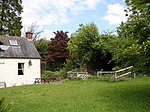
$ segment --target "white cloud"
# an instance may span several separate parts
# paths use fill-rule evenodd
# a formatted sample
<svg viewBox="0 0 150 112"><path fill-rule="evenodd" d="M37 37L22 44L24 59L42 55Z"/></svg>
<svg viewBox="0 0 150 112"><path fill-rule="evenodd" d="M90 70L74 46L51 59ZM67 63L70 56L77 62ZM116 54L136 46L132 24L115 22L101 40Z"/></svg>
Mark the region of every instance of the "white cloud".
<svg viewBox="0 0 150 112"><path fill-rule="evenodd" d="M69 14L74 14L80 12L78 11L90 10L94 9L97 4L98 3L102 1L100 0L81 0L49 0L24 0L23 3L24 13L23 11L22 17L23 15L22 22L23 20L23 25L29 25L34 22L37 21L39 21L40 25L50 25L61 24L59 25L65 24L71 21L70 20Z"/></svg>
<svg viewBox="0 0 150 112"><path fill-rule="evenodd" d="M55 34L53 32L57 30L52 30L44 29L42 34L41 37L43 38L44 37L48 39L49 40L51 39L49 38L54 38Z"/></svg>
<svg viewBox="0 0 150 112"><path fill-rule="evenodd" d="M87 0L85 3L87 4L87 7L91 8L89 9L94 9L97 4L103 0Z"/></svg>
<svg viewBox="0 0 150 112"><path fill-rule="evenodd" d="M50 26L60 25L64 25L71 22L73 19L72 17L79 13L80 12L90 10L94 10L97 5L97 4L101 2L103 0L41 0L23 0L23 7L22 20L24 28L23 27L22 32L24 32L23 30L30 26L33 23L37 22L37 23L41 28L42 30L43 28L45 29L43 35L43 36L46 35L51 36L53 35L52 30L46 29L47 26L52 27ZM55 31L54 29L53 31Z"/></svg>
<svg viewBox="0 0 150 112"><path fill-rule="evenodd" d="M120 24L123 20L124 23L127 19L125 15L125 12L124 11L125 7L124 7L118 3L114 4L109 4L107 8L108 8L108 9L105 16L102 18L107 21L108 21L110 25L116 24Z"/></svg>

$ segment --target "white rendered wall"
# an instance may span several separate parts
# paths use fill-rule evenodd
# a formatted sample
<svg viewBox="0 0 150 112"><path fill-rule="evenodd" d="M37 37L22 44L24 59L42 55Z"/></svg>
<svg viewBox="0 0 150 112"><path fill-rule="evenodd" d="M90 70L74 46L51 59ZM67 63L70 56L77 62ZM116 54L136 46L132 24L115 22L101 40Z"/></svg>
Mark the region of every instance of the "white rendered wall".
<svg viewBox="0 0 150 112"><path fill-rule="evenodd" d="M8 87L21 85L28 84L33 84L35 80L35 78L40 78L41 73L40 72L40 59L4 59L0 59L0 82L4 81L6 82L6 86ZM24 75L18 75L18 63L24 63ZM28 64L29 60L31 60L32 64L32 66L31 66Z"/></svg>

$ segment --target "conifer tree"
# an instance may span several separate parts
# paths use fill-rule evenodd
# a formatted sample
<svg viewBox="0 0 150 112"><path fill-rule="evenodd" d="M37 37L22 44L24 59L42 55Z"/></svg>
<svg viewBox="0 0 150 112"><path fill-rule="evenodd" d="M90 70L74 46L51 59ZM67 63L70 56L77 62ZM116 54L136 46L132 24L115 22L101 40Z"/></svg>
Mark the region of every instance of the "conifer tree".
<svg viewBox="0 0 150 112"><path fill-rule="evenodd" d="M19 36L21 35L22 22L21 21L21 15L23 8L21 4L22 4L22 0L0 0L0 35L4 35Z"/></svg>

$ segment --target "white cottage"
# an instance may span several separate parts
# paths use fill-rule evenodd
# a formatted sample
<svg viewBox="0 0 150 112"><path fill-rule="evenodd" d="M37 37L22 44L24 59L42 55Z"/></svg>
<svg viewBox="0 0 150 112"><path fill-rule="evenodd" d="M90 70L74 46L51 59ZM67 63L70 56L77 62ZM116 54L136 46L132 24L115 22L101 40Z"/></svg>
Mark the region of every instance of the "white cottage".
<svg viewBox="0 0 150 112"><path fill-rule="evenodd" d="M6 83L6 87L16 86L20 85L29 84L33 84L35 80L35 78L41 78L41 62L40 60L41 58L32 40L32 33L28 32L26 33L26 37L22 37L6 36L0 36L0 81L1 83L4 82Z"/></svg>

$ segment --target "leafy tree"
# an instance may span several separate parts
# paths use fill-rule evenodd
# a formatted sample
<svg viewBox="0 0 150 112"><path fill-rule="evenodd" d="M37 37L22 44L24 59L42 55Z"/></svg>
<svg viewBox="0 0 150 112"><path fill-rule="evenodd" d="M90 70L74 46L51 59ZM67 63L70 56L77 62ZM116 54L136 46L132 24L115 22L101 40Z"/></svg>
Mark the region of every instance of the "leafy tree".
<svg viewBox="0 0 150 112"><path fill-rule="evenodd" d="M76 62L78 62L78 63L81 67L85 66L84 67L89 65L90 63L94 52L92 51L94 50L93 45L98 39L99 38L99 34L98 29L94 23L92 23L90 24L85 25L81 24L80 23L79 28L75 33L74 32L71 36L70 40L68 44L68 48L72 57L75 58Z"/></svg>
<svg viewBox="0 0 150 112"><path fill-rule="evenodd" d="M42 60L45 60L47 51L47 47L49 43L49 40L47 40L43 38L38 40L37 40L34 42L37 49L39 53L42 58Z"/></svg>
<svg viewBox="0 0 150 112"><path fill-rule="evenodd" d="M128 20L126 23L122 23L118 29L118 34L122 36L122 37L124 36L130 38L132 38L138 40L138 43L141 44L148 39L150 35L149 30L150 32L150 26L149 28L150 22L150 3L148 1L144 0L126 0L126 3L128 7L126 11L126 13L132 12L133 13L129 15ZM126 33L123 33L124 32Z"/></svg>
<svg viewBox="0 0 150 112"><path fill-rule="evenodd" d="M67 61L65 60L69 58L69 51L67 49L68 36L67 33L69 32L58 31L56 32L54 32L55 36L56 37L52 38L48 45L48 49L46 50L48 50L47 54L46 61L51 70L57 70L63 67L65 62Z"/></svg>
<svg viewBox="0 0 150 112"><path fill-rule="evenodd" d="M113 45L115 44L112 42L118 38L118 36L114 35L110 32L105 32L104 34L100 34L99 39L99 40L94 43L95 50L96 48L98 52L96 53L100 54L100 56L96 58L94 59L96 59L94 63L94 64L98 64L96 66L101 69L108 70L112 70L112 69L115 65L115 60L112 58L115 50Z"/></svg>
<svg viewBox="0 0 150 112"><path fill-rule="evenodd" d="M121 38L117 36L114 36L107 42L107 46L112 55L112 60L115 64L117 67L118 69L118 67L121 68L128 67L126 66L133 65L128 63L127 65L127 61L128 59L126 58L129 58L129 55L125 54L127 55L123 54L127 51L125 49L129 46L133 44L128 40L130 39L125 38ZM130 51L129 53L131 53Z"/></svg>
<svg viewBox="0 0 150 112"><path fill-rule="evenodd" d="M48 67L45 61L47 53L48 52L47 49L49 42L50 41L43 38L42 39L36 40L35 39L34 43L39 53L42 58L42 64L41 62L42 66L42 70L47 70Z"/></svg>
<svg viewBox="0 0 150 112"><path fill-rule="evenodd" d="M85 25L81 24L76 32L72 34L69 42L68 43L68 48L70 52L72 60L73 58L74 60L74 62L78 63L78 64L81 68L84 67L89 71L104 69L111 69L111 67L109 68L110 65L108 64L111 59L111 54L107 48L106 45L107 39L104 35L100 35L98 29L94 23L92 23Z"/></svg>
<svg viewBox="0 0 150 112"><path fill-rule="evenodd" d="M150 52L150 30L150 2L146 0L127 0L125 1L128 7L126 11L128 13L126 14L127 16L129 12L133 12L129 15L127 22L121 24L117 31L118 31L119 36L122 38L127 38L129 43L122 50L122 52L118 58L120 60L124 61L124 64L129 65L134 65L134 67L138 70L136 71L146 72L150 72Z"/></svg>
<svg viewBox="0 0 150 112"><path fill-rule="evenodd" d="M22 0L0 0L0 35L4 35L19 36L21 35L21 30L22 26L21 17L22 9L23 9L21 5L22 4Z"/></svg>

